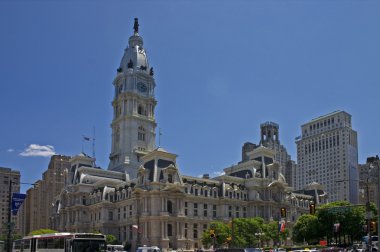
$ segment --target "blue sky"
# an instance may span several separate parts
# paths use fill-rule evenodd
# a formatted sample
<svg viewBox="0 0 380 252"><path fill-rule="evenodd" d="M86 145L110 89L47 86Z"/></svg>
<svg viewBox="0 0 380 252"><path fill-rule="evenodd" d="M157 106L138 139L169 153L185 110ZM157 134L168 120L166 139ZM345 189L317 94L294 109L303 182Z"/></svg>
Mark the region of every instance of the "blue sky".
<svg viewBox="0 0 380 252"><path fill-rule="evenodd" d="M224 0L190 1L167 0L145 1L1 1L0 3L0 117L0 166L21 170L22 182L33 182L41 178L42 171L46 171L51 153L74 155L82 151L82 135L92 136L94 126L96 133L96 156L98 165L107 169L110 150L113 90L112 82L132 30L134 17L139 17L140 31L151 66L155 69L158 128L162 130L161 147L179 155L178 163L183 174L197 176L204 173L213 174L240 160L242 143L249 141L258 144L260 123L274 121L280 125L280 140L295 161L297 157L294 140L300 133L300 125L314 118L340 109L352 114L353 128L358 131L359 149L359 163L365 162L366 157L379 154L380 144L379 124L380 64L380 1L332 1L270 1ZM85 142L84 151L91 154L91 143Z"/></svg>

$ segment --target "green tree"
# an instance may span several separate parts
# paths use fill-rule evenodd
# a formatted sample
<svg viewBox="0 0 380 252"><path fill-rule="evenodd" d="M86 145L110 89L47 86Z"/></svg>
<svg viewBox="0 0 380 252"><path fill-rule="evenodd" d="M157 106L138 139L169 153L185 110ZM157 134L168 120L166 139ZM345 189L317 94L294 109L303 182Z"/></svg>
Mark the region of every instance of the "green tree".
<svg viewBox="0 0 380 252"><path fill-rule="evenodd" d="M345 201L338 201L320 206L317 212L318 219L319 223L323 223L320 230L326 237L329 242L334 238L337 242L342 243L351 243L360 240L364 234L362 228L362 226L366 224L365 215L365 206L359 206L353 205ZM333 225L339 223L340 227L339 232L334 232ZM372 203L371 207L371 211L375 214L376 210L375 206Z"/></svg>
<svg viewBox="0 0 380 252"><path fill-rule="evenodd" d="M266 229L263 218L257 217L255 218L236 218L232 221L227 224L222 222L215 222L211 223L209 229L204 232L202 236L202 241L204 245L209 246L215 243L216 247L224 246L243 247L254 247L259 246L259 241L265 237L261 235ZM216 235L213 239L211 236L212 233Z"/></svg>
<svg viewBox="0 0 380 252"><path fill-rule="evenodd" d="M214 247L219 247L226 244L231 236L231 230L228 226L228 225L222 222L212 222L209 227L202 235L202 243L207 246L214 245L216 246ZM212 233L216 234L214 238L211 237L211 233ZM214 232L210 231L213 230Z"/></svg>
<svg viewBox="0 0 380 252"><path fill-rule="evenodd" d="M259 236L255 234L262 233L264 220L259 217L255 217L257 218L240 218L234 219L233 228L234 226L232 245L235 247L254 247L258 245L259 243Z"/></svg>
<svg viewBox="0 0 380 252"><path fill-rule="evenodd" d="M320 232L320 227L317 216L308 214L305 214L300 217L296 222L296 223L293 228L293 240L296 242L303 242L305 241L310 244L318 242L319 239L321 235Z"/></svg>
<svg viewBox="0 0 380 252"><path fill-rule="evenodd" d="M111 234L107 234L106 237L106 243L109 244L115 245L119 244L119 242L115 236Z"/></svg>
<svg viewBox="0 0 380 252"><path fill-rule="evenodd" d="M46 234L57 233L57 231L49 229L40 229L32 231L27 235L37 235Z"/></svg>

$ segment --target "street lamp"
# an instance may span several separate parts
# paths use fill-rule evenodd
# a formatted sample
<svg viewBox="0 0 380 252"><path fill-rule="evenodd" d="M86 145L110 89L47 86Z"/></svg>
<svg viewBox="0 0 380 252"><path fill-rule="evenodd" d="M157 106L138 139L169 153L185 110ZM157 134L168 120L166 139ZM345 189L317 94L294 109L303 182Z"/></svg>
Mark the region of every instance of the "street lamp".
<svg viewBox="0 0 380 252"><path fill-rule="evenodd" d="M264 234L260 228L258 233L255 233L255 236L257 236L259 241L258 246L260 249L261 247L261 236L265 234L265 232Z"/></svg>

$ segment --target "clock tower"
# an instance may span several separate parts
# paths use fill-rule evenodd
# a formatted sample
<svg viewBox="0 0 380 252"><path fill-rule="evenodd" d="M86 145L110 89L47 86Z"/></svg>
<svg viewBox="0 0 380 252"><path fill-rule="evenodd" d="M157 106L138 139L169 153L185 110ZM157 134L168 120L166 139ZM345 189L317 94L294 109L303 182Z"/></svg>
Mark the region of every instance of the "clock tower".
<svg viewBox="0 0 380 252"><path fill-rule="evenodd" d="M154 95L155 83L153 76L153 69L149 65L142 37L138 34L139 28L138 19L135 17L134 28L134 34L130 37L128 46L125 50L121 61L120 66L117 70L117 74L113 82L115 92L112 103L113 109L113 119L111 124L112 132L112 143L108 170L123 172L127 173L130 178L135 178L137 174L137 170L140 165L141 157L155 148L155 134L156 123L154 113L156 102Z"/></svg>

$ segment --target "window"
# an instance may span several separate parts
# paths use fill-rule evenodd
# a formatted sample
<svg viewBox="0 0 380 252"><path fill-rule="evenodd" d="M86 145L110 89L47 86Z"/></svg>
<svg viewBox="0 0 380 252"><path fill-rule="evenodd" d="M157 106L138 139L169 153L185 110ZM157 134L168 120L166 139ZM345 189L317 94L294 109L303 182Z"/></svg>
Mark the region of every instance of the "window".
<svg viewBox="0 0 380 252"><path fill-rule="evenodd" d="M173 175L172 174L168 174L168 181L169 183L173 183Z"/></svg>
<svg viewBox="0 0 380 252"><path fill-rule="evenodd" d="M213 218L216 218L216 214L217 216L216 212L217 208L216 205L213 205Z"/></svg>
<svg viewBox="0 0 380 252"><path fill-rule="evenodd" d="M112 220L113 220L113 212L111 211L110 210L108 216L109 218L107 219Z"/></svg>
<svg viewBox="0 0 380 252"><path fill-rule="evenodd" d="M173 212L173 205L171 201L169 199L167 202L167 210L171 215Z"/></svg>
<svg viewBox="0 0 380 252"><path fill-rule="evenodd" d="M207 204L204 204L204 210L203 208L204 212L204 216L206 217L208 216L207 212L208 213L207 209L208 211L207 207L208 208Z"/></svg>
<svg viewBox="0 0 380 252"><path fill-rule="evenodd" d="M167 229L168 234L169 238L171 236L173 236L172 227L172 225L170 224L168 224Z"/></svg>
<svg viewBox="0 0 380 252"><path fill-rule="evenodd" d="M139 126L138 131L138 140L141 141L145 141L145 128L141 126Z"/></svg>
<svg viewBox="0 0 380 252"><path fill-rule="evenodd" d="M184 232L186 232L184 234L185 238L188 238L188 225L186 222L185 225L184 230L185 228Z"/></svg>
<svg viewBox="0 0 380 252"><path fill-rule="evenodd" d="M197 228L198 228L197 224L194 224L193 227L193 238L197 239L198 237L198 232Z"/></svg>
<svg viewBox="0 0 380 252"><path fill-rule="evenodd" d="M145 108L141 105L139 105L138 108L138 114L141 115L145 115L146 117L147 114Z"/></svg>
<svg viewBox="0 0 380 252"><path fill-rule="evenodd" d="M198 216L198 204L196 203L193 204L194 212L194 216Z"/></svg>

